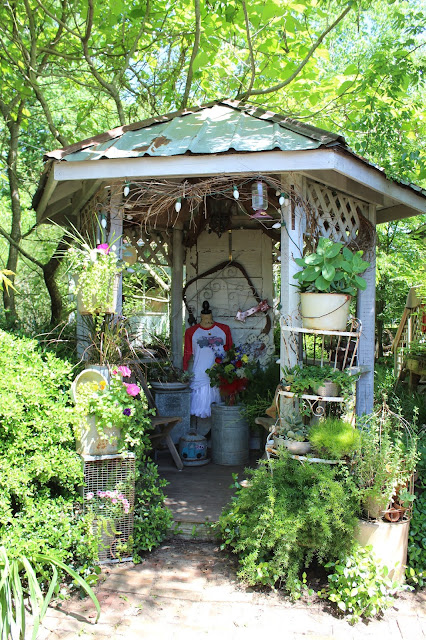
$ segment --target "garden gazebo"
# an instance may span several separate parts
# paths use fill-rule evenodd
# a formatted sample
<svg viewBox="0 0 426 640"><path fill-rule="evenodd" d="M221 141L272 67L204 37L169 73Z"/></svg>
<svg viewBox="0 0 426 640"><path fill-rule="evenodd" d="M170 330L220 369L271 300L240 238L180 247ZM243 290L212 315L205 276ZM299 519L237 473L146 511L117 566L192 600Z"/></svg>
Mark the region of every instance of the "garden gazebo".
<svg viewBox="0 0 426 640"><path fill-rule="evenodd" d="M140 259L155 262L160 252L172 269L171 304L172 348L176 364L182 359L183 292L187 312L200 313L202 300L208 299L217 319L231 326L235 341L256 341L260 356L273 352L273 264L281 263L280 315L298 326L298 296L292 277L299 268L292 258L302 256L304 244L314 242L318 236L325 236L363 250L371 265L365 275L368 287L357 295L357 316L363 324L357 359L365 372L357 384L357 413L371 412L373 404L375 281L375 224L426 213L426 193L414 185L403 184L387 178L384 172L350 150L343 137L263 109L230 101L221 101L124 126L47 154L45 169L33 202L39 224L51 220L66 225L68 220L83 230L88 216L94 212L104 219L108 232L120 235L138 251ZM266 215L252 210L251 187L260 183L267 200ZM265 299L269 303L242 321L235 318L237 313L258 306ZM282 339L281 362L288 358Z"/></svg>

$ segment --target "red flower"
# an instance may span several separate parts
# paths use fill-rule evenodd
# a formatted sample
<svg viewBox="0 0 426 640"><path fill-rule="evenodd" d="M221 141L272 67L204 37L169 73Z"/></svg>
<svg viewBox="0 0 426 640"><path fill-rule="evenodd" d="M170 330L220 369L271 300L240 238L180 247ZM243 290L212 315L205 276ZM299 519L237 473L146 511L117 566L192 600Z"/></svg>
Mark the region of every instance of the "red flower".
<svg viewBox="0 0 426 640"><path fill-rule="evenodd" d="M242 363L241 361L237 361L235 364L236 368L240 368L242 367Z"/></svg>
<svg viewBox="0 0 426 640"><path fill-rule="evenodd" d="M215 358L215 363L219 364L222 363L222 358L218 357Z"/></svg>
<svg viewBox="0 0 426 640"><path fill-rule="evenodd" d="M225 345L224 346L223 348L225 352L229 351L229 347Z"/></svg>

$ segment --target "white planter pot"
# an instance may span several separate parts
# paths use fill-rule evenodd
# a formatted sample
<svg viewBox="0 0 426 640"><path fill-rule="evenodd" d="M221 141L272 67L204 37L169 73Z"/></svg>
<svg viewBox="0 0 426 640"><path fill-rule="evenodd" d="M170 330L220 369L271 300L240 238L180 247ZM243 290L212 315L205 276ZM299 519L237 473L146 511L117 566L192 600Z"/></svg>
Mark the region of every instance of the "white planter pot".
<svg viewBox="0 0 426 640"><path fill-rule="evenodd" d="M321 397L339 397L340 389L339 385L326 379L324 383L314 388L313 390L315 394Z"/></svg>
<svg viewBox="0 0 426 640"><path fill-rule="evenodd" d="M185 390L188 388L188 383L176 382L158 382L160 381L153 382L149 381L151 386L154 391L166 392L168 391L172 392L176 391Z"/></svg>
<svg viewBox="0 0 426 640"><path fill-rule="evenodd" d="M90 367L86 369L76 376L71 386L71 397L74 403L78 402L77 401L78 395L78 389L80 384L89 383L93 382L98 384L103 382L108 385L108 378L103 374L104 372ZM109 378L109 372L108 375Z"/></svg>
<svg viewBox="0 0 426 640"><path fill-rule="evenodd" d="M310 329L337 331L342 331L346 330L350 302L352 297L346 294L330 293L301 293L301 311L303 327Z"/></svg>
<svg viewBox="0 0 426 640"><path fill-rule="evenodd" d="M76 451L81 455L111 455L118 452L118 444L121 434L121 430L114 427L108 429L104 429L101 435L96 428L96 417L87 415L86 420L87 428L83 429L76 441Z"/></svg>
<svg viewBox="0 0 426 640"><path fill-rule="evenodd" d="M382 521L374 522L359 520L358 528L355 535L356 540L361 546L365 547L371 544L373 552L380 563L384 566L388 567L391 579L403 582L404 578L407 558L407 552L409 528L409 520L394 523L390 523Z"/></svg>

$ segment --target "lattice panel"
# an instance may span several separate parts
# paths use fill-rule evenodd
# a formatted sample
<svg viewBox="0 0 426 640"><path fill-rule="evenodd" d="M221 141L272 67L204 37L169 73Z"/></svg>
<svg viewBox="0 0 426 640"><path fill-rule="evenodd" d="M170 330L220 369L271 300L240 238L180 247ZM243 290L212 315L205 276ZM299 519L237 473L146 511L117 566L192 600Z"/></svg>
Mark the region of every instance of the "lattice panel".
<svg viewBox="0 0 426 640"><path fill-rule="evenodd" d="M368 219L369 205L338 191L333 190L325 186L315 182L308 181L306 197L318 228L319 235L329 238L336 242L339 241L347 244L356 239L360 226L360 214Z"/></svg>
<svg viewBox="0 0 426 640"><path fill-rule="evenodd" d="M84 456L84 480L85 484L83 496L84 512L93 513L95 530L99 533L100 539L98 551L99 562L110 562L120 558L127 558L132 556L131 539L133 534L135 485L135 454L123 454L115 456ZM126 514L120 499L115 503L107 497L99 497L98 492L117 492L125 497L129 505L129 510Z"/></svg>
<svg viewBox="0 0 426 640"><path fill-rule="evenodd" d="M139 239L136 243L138 253L139 261L150 265L163 266L172 266L172 260L170 246L165 235L158 231L147 233L145 230L141 229Z"/></svg>
<svg viewBox="0 0 426 640"><path fill-rule="evenodd" d="M109 191L105 189L100 189L90 200L80 212L80 219L79 230L82 236L96 242L99 240L100 230L98 221L101 213L106 213L107 200L109 196Z"/></svg>

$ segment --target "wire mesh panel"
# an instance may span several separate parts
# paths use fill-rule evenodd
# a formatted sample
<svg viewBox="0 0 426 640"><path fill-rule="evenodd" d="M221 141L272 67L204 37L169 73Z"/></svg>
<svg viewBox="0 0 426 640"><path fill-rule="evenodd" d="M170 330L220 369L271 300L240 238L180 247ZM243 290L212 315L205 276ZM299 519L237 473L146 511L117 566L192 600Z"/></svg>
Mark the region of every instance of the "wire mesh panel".
<svg viewBox="0 0 426 640"><path fill-rule="evenodd" d="M94 527L99 539L98 557L100 562L109 562L119 559L127 559L132 556L133 523L134 519L135 473L135 457L133 453L102 456L82 456L84 461L84 478L85 486L83 496L84 509L85 513L92 513L94 517Z"/></svg>

